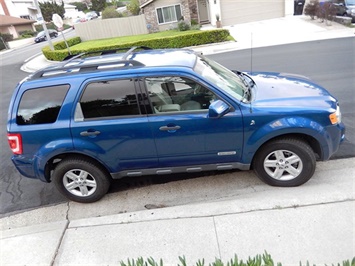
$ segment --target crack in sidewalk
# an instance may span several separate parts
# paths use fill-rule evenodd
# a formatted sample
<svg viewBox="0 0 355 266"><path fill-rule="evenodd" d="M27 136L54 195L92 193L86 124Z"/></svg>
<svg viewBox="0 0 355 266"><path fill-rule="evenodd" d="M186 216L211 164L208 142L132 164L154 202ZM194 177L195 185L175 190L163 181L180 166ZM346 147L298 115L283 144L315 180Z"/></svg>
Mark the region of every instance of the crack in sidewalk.
<svg viewBox="0 0 355 266"><path fill-rule="evenodd" d="M58 254L63 242L64 237L69 226L70 222L69 218L70 206L70 202L67 202L66 220L66 225L59 240L58 245L57 245L55 253L52 260L50 264L51 266L55 265L55 262L57 258Z"/></svg>

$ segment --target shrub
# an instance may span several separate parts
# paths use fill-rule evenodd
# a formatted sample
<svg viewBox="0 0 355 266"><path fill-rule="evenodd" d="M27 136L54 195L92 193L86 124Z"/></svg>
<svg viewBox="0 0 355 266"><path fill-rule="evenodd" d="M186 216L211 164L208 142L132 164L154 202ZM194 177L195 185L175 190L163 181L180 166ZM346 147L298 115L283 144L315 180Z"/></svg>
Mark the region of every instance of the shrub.
<svg viewBox="0 0 355 266"><path fill-rule="evenodd" d="M310 16L312 20L314 20L318 13L319 5L319 1L317 0L312 0L305 6L304 13L305 15Z"/></svg>
<svg viewBox="0 0 355 266"><path fill-rule="evenodd" d="M114 7L110 6L112 7L106 7L102 12L102 19L116 18L120 17L120 14Z"/></svg>
<svg viewBox="0 0 355 266"><path fill-rule="evenodd" d="M105 41L102 42L102 46L98 47L90 47L90 46L83 48L81 45L81 48L76 48L75 46L70 49L73 54L77 54L85 52L91 52L107 50L112 50L122 48L137 46L146 46L155 49L176 48L180 48L199 45L205 44L212 43L222 42L228 40L229 36L229 31L225 29L215 29L217 30L196 31L182 35L178 36L166 37L162 38L162 37L151 39L145 40L133 41L128 43L124 43L111 45L105 45ZM54 44L55 51L51 51L48 45L41 50L47 59L57 61L61 61L69 55L65 45L64 41ZM76 37L69 40L68 41L70 47L80 42L80 38Z"/></svg>
<svg viewBox="0 0 355 266"><path fill-rule="evenodd" d="M334 5L332 3L328 2L324 2L319 8L318 10L317 17L321 19L322 21L326 20L327 21L332 21L334 18L336 14L336 9Z"/></svg>
<svg viewBox="0 0 355 266"><path fill-rule="evenodd" d="M48 29L58 30L57 29L57 28L54 24L53 22L48 22L50 23L46 23L47 30ZM42 24L38 24L40 25L35 25L36 31L37 32L43 31L44 30ZM67 25L69 24L64 24L63 26L64 30L67 29L71 28L73 26Z"/></svg>
<svg viewBox="0 0 355 266"><path fill-rule="evenodd" d="M0 39L0 51L6 49L7 47L6 48L4 41L3 43L2 39Z"/></svg>
<svg viewBox="0 0 355 266"><path fill-rule="evenodd" d="M53 44L55 50L53 51L51 50L49 46L44 46L46 47L42 48L42 52L44 55L48 60L57 61L61 61L66 57L69 55L65 41L60 41ZM73 37L75 38L68 39L67 42L69 47L73 46L81 42L81 41L80 37Z"/></svg>
<svg viewBox="0 0 355 266"><path fill-rule="evenodd" d="M178 22L178 30L181 31L186 31L191 29L191 27L188 23L183 20L182 20Z"/></svg>
<svg viewBox="0 0 355 266"><path fill-rule="evenodd" d="M201 26L197 21L198 20L192 19L191 22L191 30L198 30L202 27Z"/></svg>
<svg viewBox="0 0 355 266"><path fill-rule="evenodd" d="M139 5L139 1L137 0L132 0L125 6L127 6L127 10L134 16L139 15L140 9Z"/></svg>
<svg viewBox="0 0 355 266"><path fill-rule="evenodd" d="M27 30L19 32L19 36L20 35L24 38L26 37L24 36L34 37L34 36L38 33L30 30ZM26 38L29 38L27 37Z"/></svg>
<svg viewBox="0 0 355 266"><path fill-rule="evenodd" d="M8 33L0 33L0 37L4 40L2 41L8 42L13 40L13 35Z"/></svg>

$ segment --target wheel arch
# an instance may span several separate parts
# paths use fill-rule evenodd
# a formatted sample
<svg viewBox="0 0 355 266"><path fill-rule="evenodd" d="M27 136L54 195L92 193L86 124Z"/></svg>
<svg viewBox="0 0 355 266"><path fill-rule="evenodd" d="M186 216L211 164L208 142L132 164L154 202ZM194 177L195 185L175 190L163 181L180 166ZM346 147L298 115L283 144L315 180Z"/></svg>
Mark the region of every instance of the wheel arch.
<svg viewBox="0 0 355 266"><path fill-rule="evenodd" d="M263 147L269 143L280 139L284 139L288 138L297 139L306 143L309 145L315 154L317 159L322 157L322 149L320 144L318 140L312 136L309 135L304 133L292 133L288 134L284 134L275 136L262 143L256 150L253 157L252 156L251 164L251 168L253 168L254 160L258 152L263 149Z"/></svg>
<svg viewBox="0 0 355 266"><path fill-rule="evenodd" d="M307 142L317 156L317 159L323 160L323 158L327 158L327 150L324 149L329 145L330 137L326 127L306 117L296 116L291 116L269 121L263 125L253 130L245 133L245 145L243 149L243 157L242 161L245 163L251 163L256 154L265 144L278 138L291 137L302 139Z"/></svg>
<svg viewBox="0 0 355 266"><path fill-rule="evenodd" d="M105 164L101 162L97 159L92 157L85 154L77 153L71 152L73 153L66 153L58 154L49 159L46 164L44 170L44 175L47 182L51 182L52 176L52 172L61 161L65 159L72 158L76 158L89 161L94 164L96 165L106 172L111 178L112 180L112 177L108 168Z"/></svg>

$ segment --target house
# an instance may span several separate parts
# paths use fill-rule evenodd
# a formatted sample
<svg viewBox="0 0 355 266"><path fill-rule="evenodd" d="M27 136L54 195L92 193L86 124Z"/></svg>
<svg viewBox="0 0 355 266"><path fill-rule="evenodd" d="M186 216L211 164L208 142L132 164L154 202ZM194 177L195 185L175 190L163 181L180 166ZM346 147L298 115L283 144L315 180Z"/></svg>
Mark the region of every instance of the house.
<svg viewBox="0 0 355 266"><path fill-rule="evenodd" d="M0 0L0 14L10 16L22 18L27 19L37 20L37 9L35 5L34 0ZM66 3L66 1L63 1L64 3L64 8L66 13L65 16L69 18L75 18L79 16L77 13L76 6ZM61 4L62 0L58 0L56 4ZM50 1L52 0L42 0L38 1L41 2Z"/></svg>
<svg viewBox="0 0 355 266"><path fill-rule="evenodd" d="M0 14L10 16L26 19L31 20L29 19L36 20L37 9L36 8L33 0L0 0Z"/></svg>
<svg viewBox="0 0 355 266"><path fill-rule="evenodd" d="M79 17L79 12L76 7L76 6L68 4L64 4L65 13L64 16L66 18L75 18Z"/></svg>
<svg viewBox="0 0 355 266"><path fill-rule="evenodd" d="M216 25L216 16L218 16L224 25L230 25L274 18L290 15L294 14L294 0L275 0L271 1L249 0L199 0L139 0L142 13L145 15L147 26L150 32L159 31L169 29L172 25L177 23L181 18L189 22L193 20L201 24L209 24Z"/></svg>
<svg viewBox="0 0 355 266"><path fill-rule="evenodd" d="M3 15L0 15L0 32L3 33L12 34L14 38L18 38L20 36L21 32L28 30L32 31L36 31L35 27L34 26L35 20L22 19L22 18L15 17Z"/></svg>

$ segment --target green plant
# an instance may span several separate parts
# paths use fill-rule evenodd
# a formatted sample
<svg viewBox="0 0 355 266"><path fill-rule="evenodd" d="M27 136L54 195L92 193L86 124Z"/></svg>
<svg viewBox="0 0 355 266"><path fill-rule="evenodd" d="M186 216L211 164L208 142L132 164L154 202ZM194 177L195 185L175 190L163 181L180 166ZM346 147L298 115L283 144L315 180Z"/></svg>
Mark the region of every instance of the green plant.
<svg viewBox="0 0 355 266"><path fill-rule="evenodd" d="M78 2L78 1L76 2L71 2L70 4L75 6L78 11L82 11L84 12L88 10L88 5L87 7L86 3L82 2Z"/></svg>
<svg viewBox="0 0 355 266"><path fill-rule="evenodd" d="M46 23L47 30L48 29L58 30L57 29L57 28L54 24L53 22L48 22L50 23ZM42 25L40 23L39 25L35 25L36 31L37 32L43 31L44 30ZM63 26L64 30L67 29L71 28L71 26L67 24L64 24Z"/></svg>
<svg viewBox="0 0 355 266"><path fill-rule="evenodd" d="M217 30L199 31L189 31L185 32L171 31L153 34L130 36L126 38L118 38L98 40L81 43L78 37L70 39L68 41L72 54L77 54L85 52L91 52L116 49L124 47L143 46L147 46L155 49L174 48L180 48L205 44L221 42L228 40L230 38L229 31L224 29ZM61 61L69 55L64 42L54 44L55 51L53 51L47 46L42 49L43 53L48 60Z"/></svg>
<svg viewBox="0 0 355 266"><path fill-rule="evenodd" d="M127 4L127 9L131 14L135 16L135 15L139 15L140 9L139 5L139 1L137 0L130 0L130 2L131 3Z"/></svg>
<svg viewBox="0 0 355 266"><path fill-rule="evenodd" d="M42 2L44 3L39 2L39 6L41 10L44 20L48 22L52 20L52 16L54 13L59 14L63 19L65 11L64 6L64 2L62 1L60 5L55 2L57 1L51 0L53 1L48 1Z"/></svg>
<svg viewBox="0 0 355 266"><path fill-rule="evenodd" d="M191 27L188 23L183 20L182 20L178 22L178 30L181 31L187 31L191 29Z"/></svg>
<svg viewBox="0 0 355 266"><path fill-rule="evenodd" d="M111 7L106 7L102 12L102 19L116 18L120 17L120 14L114 7L110 6Z"/></svg>
<svg viewBox="0 0 355 266"><path fill-rule="evenodd" d="M22 31L18 33L22 36L20 37L26 38L35 36L37 33L37 32L29 30L24 30L26 31ZM24 37L27 36L29 37Z"/></svg>
<svg viewBox="0 0 355 266"><path fill-rule="evenodd" d="M13 35L8 33L0 33L0 37L4 40L2 41L8 42L13 40Z"/></svg>
<svg viewBox="0 0 355 266"><path fill-rule="evenodd" d="M100 12L104 10L107 5L106 2L106 0L91 0L91 3L92 5L90 9L92 11Z"/></svg>
<svg viewBox="0 0 355 266"><path fill-rule="evenodd" d="M48 60L57 61L61 61L66 57L70 54L69 53L66 46L65 41L60 41L53 44L55 50L53 51L48 47L50 46L44 46L46 47L42 48L42 52L44 55ZM67 42L69 47L73 46L80 43L81 41L80 37L73 37L75 38L68 39Z"/></svg>
<svg viewBox="0 0 355 266"><path fill-rule="evenodd" d="M236 255L231 259L225 263L217 258L212 263L206 264L204 259L196 261L195 266L203 266L207 265L212 266L273 266L275 265L280 266L283 264L279 263L274 263L274 262L270 254L265 251L263 255L257 255L253 257L249 257L245 262L243 260L239 260L238 256ZM135 260L133 259L127 259L127 262L120 261L120 266L164 266L163 260L161 258L158 263L151 257L145 260L141 257ZM355 256L351 262L348 260L342 262L342 264L338 263L337 266L355 266ZM185 256L179 257L180 264L176 264L179 266L188 266ZM307 260L306 266L310 266L310 264ZM300 266L302 266L302 264L300 261Z"/></svg>
<svg viewBox="0 0 355 266"><path fill-rule="evenodd" d="M191 19L191 26L199 25L198 21L195 19Z"/></svg>

